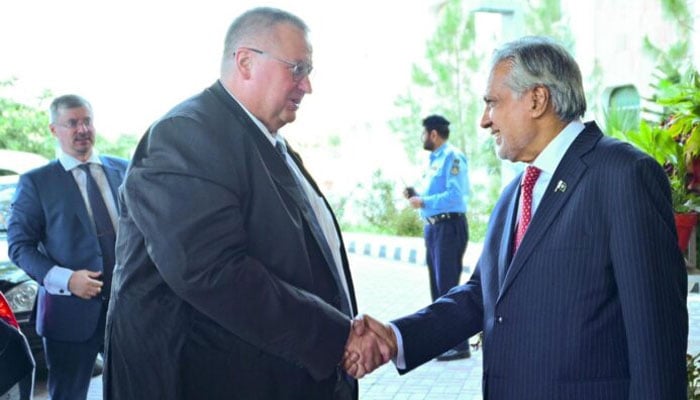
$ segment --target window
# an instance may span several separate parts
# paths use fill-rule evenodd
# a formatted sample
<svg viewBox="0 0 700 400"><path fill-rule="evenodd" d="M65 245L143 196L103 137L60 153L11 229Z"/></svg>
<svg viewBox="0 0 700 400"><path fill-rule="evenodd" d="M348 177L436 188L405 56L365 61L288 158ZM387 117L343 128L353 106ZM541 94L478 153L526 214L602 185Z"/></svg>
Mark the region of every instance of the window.
<svg viewBox="0 0 700 400"><path fill-rule="evenodd" d="M604 98L603 100L606 124L606 129L609 133L613 130L620 130L624 132L630 130L637 130L640 122L641 98L636 88L632 85L624 85L607 89L603 94Z"/></svg>

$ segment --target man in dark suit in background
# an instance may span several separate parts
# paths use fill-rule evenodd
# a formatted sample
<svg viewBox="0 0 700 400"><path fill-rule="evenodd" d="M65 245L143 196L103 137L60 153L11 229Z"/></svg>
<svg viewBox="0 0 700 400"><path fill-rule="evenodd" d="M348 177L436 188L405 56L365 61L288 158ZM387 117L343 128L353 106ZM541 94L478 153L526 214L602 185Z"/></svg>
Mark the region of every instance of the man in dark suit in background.
<svg viewBox="0 0 700 400"><path fill-rule="evenodd" d="M8 223L9 255L14 262L40 284L37 306L37 333L42 336L48 368L48 388L52 400L65 399L73 400L86 398L92 370L98 353L103 349L105 318L110 290L111 276L114 264L115 228L118 215L117 190L124 177L128 161L118 158L99 155L94 147L95 137L92 107L88 101L76 95L66 95L57 98L51 103L49 116L51 133L57 138L60 150L57 160L21 175L16 191Z"/></svg>
<svg viewBox="0 0 700 400"><path fill-rule="evenodd" d="M486 107L480 125L492 131L500 158L527 163L526 172L506 187L492 212L482 254L469 282L455 288L422 311L383 325L366 316L356 333L372 329L388 339L401 342L395 361L401 373L408 372L483 329L483 391L485 399L565 399L569 400L686 399L685 358L688 332L686 267L677 243L668 178L656 161L633 147L603 135L594 122L581 123L586 106L580 71L574 59L559 45L546 38L528 37L507 44L495 53L485 97ZM373 367L369 362L349 356L347 365L358 377Z"/></svg>
<svg viewBox="0 0 700 400"><path fill-rule="evenodd" d="M294 15L274 8L256 8L241 15L231 24L225 40L220 79L203 92L176 106L149 129L137 148L120 197L123 213L120 221L113 295L108 318L104 384L105 399L349 399L357 396L356 382L339 369L356 307L352 281L340 232L329 205L293 150L280 134L280 128L293 121L305 95L311 92L312 52L305 23Z"/></svg>

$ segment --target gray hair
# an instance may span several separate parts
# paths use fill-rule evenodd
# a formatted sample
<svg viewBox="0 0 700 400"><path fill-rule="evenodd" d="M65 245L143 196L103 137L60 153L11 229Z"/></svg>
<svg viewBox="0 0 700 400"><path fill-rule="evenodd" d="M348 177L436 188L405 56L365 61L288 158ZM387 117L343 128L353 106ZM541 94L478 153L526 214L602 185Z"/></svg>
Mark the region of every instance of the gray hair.
<svg viewBox="0 0 700 400"><path fill-rule="evenodd" d="M84 108L88 109L92 114L92 106L87 100L80 96L73 94L66 94L68 95L63 95L56 98L51 102L49 109L49 121L51 124L55 123L58 118L60 110L66 109L79 108Z"/></svg>
<svg viewBox="0 0 700 400"><path fill-rule="evenodd" d="M495 51L492 60L492 68L504 61L511 65L511 69L505 84L512 90L519 95L537 86L544 86L549 90L553 107L559 118L563 121L569 122L584 115L587 107L580 69L575 60L564 47L547 37L527 36L508 43Z"/></svg>
<svg viewBox="0 0 700 400"><path fill-rule="evenodd" d="M228 29L225 39L224 48L222 56L222 69L227 61L231 58L236 49L242 45L251 45L247 41L253 40L269 32L273 28L282 23L288 23L297 27L305 33L309 31L308 27L304 21L295 15L280 9L268 7L258 7L247 11L235 19Z"/></svg>

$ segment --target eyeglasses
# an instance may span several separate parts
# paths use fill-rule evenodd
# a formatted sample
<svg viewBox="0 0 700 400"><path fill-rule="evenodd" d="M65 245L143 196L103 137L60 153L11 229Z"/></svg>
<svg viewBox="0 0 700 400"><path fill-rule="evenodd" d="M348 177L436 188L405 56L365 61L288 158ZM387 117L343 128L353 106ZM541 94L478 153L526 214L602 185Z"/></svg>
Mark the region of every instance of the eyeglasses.
<svg viewBox="0 0 700 400"><path fill-rule="evenodd" d="M81 120L75 119L70 119L65 123L56 123L56 125L62 126L62 127L70 129L76 129L81 126L88 128L92 127L93 122L91 118L85 118Z"/></svg>
<svg viewBox="0 0 700 400"><path fill-rule="evenodd" d="M294 63L274 56L267 52L258 49L247 47L241 47L256 53L265 56L285 65L289 68L292 74L292 78L294 82L298 82L302 80L310 74L313 69L313 66L309 64L304 62L300 62Z"/></svg>

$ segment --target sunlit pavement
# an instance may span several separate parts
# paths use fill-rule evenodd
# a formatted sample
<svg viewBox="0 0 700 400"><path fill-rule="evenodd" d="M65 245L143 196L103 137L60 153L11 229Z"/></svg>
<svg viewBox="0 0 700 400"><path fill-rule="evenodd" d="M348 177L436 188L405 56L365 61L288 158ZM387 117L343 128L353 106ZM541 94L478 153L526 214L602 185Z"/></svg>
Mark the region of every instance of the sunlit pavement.
<svg viewBox="0 0 700 400"><path fill-rule="evenodd" d="M391 364L380 368L360 381L360 400L428 400L481 399L480 389L482 352L473 351L470 359L445 362L432 361L405 375L399 376ZM360 312L369 314L381 320L389 320L412 312L428 304L429 300L428 279L426 267L421 263L414 263L358 254L350 254L350 259ZM688 300L690 319L690 330L689 351L694 354L700 351L700 294L690 294ZM93 400L101 400L101 377L97 377L92 380L88 399ZM39 394L36 399L46 399L46 394ZM468 279L465 272L462 281Z"/></svg>

